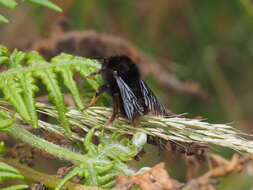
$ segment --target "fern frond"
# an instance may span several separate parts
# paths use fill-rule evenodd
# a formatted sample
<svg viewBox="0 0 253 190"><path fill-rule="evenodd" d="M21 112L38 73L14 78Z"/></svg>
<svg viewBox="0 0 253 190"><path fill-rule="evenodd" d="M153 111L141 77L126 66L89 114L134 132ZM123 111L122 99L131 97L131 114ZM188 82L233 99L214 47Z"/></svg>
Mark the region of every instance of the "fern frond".
<svg viewBox="0 0 253 190"><path fill-rule="evenodd" d="M12 68L17 68L22 67L21 63L25 60L26 56L26 53L22 52L23 51L18 51L16 48L9 57L9 67Z"/></svg>
<svg viewBox="0 0 253 190"><path fill-rule="evenodd" d="M23 175L16 169L9 165L3 162L0 162L0 184L3 184L4 180L7 179L24 179ZM17 189L16 190L26 189L29 187L26 185L13 185L15 186L11 186L4 188L0 188L3 189L13 190Z"/></svg>
<svg viewBox="0 0 253 190"><path fill-rule="evenodd" d="M10 127L14 124L15 120L15 118L11 118L7 111L1 110L0 111L0 132L8 132L10 131Z"/></svg>
<svg viewBox="0 0 253 190"><path fill-rule="evenodd" d="M32 78L32 73L23 73L25 74L20 74L19 77L21 88L23 89L22 93L23 93L24 102L28 111L29 117L30 115L30 120L32 124L35 128L38 127L38 118L36 113L35 102L35 98L34 100L35 93L40 89L35 85L35 81L33 77Z"/></svg>
<svg viewBox="0 0 253 190"><path fill-rule="evenodd" d="M14 186L10 186L5 188L1 188L1 190L21 190L29 188L28 187L28 185L12 185Z"/></svg>
<svg viewBox="0 0 253 190"><path fill-rule="evenodd" d="M81 169L78 167L79 168L75 168L70 171L60 182L55 189L56 190L61 190L62 187L70 180L77 175L78 175L78 172L79 174Z"/></svg>
<svg viewBox="0 0 253 190"><path fill-rule="evenodd" d="M62 12L62 9L60 7L48 0L25 0L26 2L33 3L33 4L48 8L55 11Z"/></svg>
<svg viewBox="0 0 253 190"><path fill-rule="evenodd" d="M22 179L23 179L23 177L20 173L19 171L12 167L2 162L0 162L0 181L2 181L2 179L7 178L9 178L9 176L13 178Z"/></svg>
<svg viewBox="0 0 253 190"><path fill-rule="evenodd" d="M36 52L26 53L16 50L10 54L7 48L0 46L0 61L5 64L10 68L0 74L0 89L3 93L6 100L12 104L24 121L31 123L34 127L38 127L38 119L35 107L35 93L39 90L36 84L36 79L40 79L46 87L50 101L55 104L58 114L58 119L64 127L67 133L70 133L69 122L66 116L67 108L64 101L64 96L59 81L58 75L62 75L63 83L70 92L78 109L83 109L84 107L77 85L73 78L75 72L79 73L84 77L98 70L101 66L95 61L66 54L62 54L51 59L51 63L46 61L45 59ZM97 89L101 82L101 78L97 77L85 80L93 89Z"/></svg>
<svg viewBox="0 0 253 190"><path fill-rule="evenodd" d="M0 83L0 88L2 89L6 99L9 100L22 116L24 120L30 122L36 127L38 126L38 121L36 113L34 97L34 93L39 90L38 89L34 84L35 82L31 75L31 73L17 73L14 78L3 78ZM15 49L11 54L9 53L7 48L1 47L0 58L2 58L2 64L4 61L6 65L10 68L22 68L22 64L24 60L25 61L27 54L21 51L19 51Z"/></svg>
<svg viewBox="0 0 253 190"><path fill-rule="evenodd" d="M69 132L70 134L69 124L68 120L65 115L67 109L65 105L64 100L63 93L61 93L60 87L57 80L57 76L53 69L51 68L47 68L49 69L40 70L35 72L35 75L42 80L42 81L46 87L48 92L48 96L49 98L55 105L59 115L59 119L65 128L68 134Z"/></svg>
<svg viewBox="0 0 253 190"><path fill-rule="evenodd" d="M82 102L78 88L75 81L74 82L73 76L73 72L70 67L69 65L66 65L62 67L56 67L55 70L56 71L61 73L64 80L64 82L65 86L69 89L71 93L73 98L76 105L79 109L83 109L84 107L83 103Z"/></svg>
<svg viewBox="0 0 253 190"><path fill-rule="evenodd" d="M11 9L15 8L17 6L17 2L14 0L0 0L0 5L6 8Z"/></svg>
<svg viewBox="0 0 253 190"><path fill-rule="evenodd" d="M22 2L26 2L30 3L47 8L55 11L62 12L62 9L60 7L53 3L49 0L25 0ZM12 9L17 8L15 7L19 4L15 1L17 0L0 0L0 7L3 7L8 9ZM8 23L8 20L0 14L0 23Z"/></svg>
<svg viewBox="0 0 253 190"><path fill-rule="evenodd" d="M92 143L92 138L96 130L102 126L93 127L87 134L83 142L84 149L87 153L87 156L93 159L95 161L91 162L83 163L74 168L71 172L68 173L57 187L56 190L60 190L63 185L69 180L75 176L78 176L82 178L83 183L87 185L100 187L105 188L112 188L115 184L115 177L123 172L128 173L128 167L123 163L130 160L138 154L138 149L133 142L126 138L121 139L123 140L118 140L120 136L118 133L114 133L111 137L105 137L104 133L100 133L99 138L100 144L96 145Z"/></svg>
<svg viewBox="0 0 253 190"><path fill-rule="evenodd" d="M84 78L90 74L95 72L99 70L101 68L101 64L100 64L95 60L74 56L68 54L63 53L51 59L51 62L54 64L66 65L66 64L70 65L71 70L78 72ZM91 78L86 78L85 80L93 89L97 90L100 85L101 85L102 81L100 77L99 76L95 76Z"/></svg>
<svg viewBox="0 0 253 190"><path fill-rule="evenodd" d="M0 120L0 132L8 132L11 130L9 129L15 121L14 119L3 119L5 120Z"/></svg>
<svg viewBox="0 0 253 190"><path fill-rule="evenodd" d="M5 144L2 140L0 143L0 155L3 155L5 152Z"/></svg>
<svg viewBox="0 0 253 190"><path fill-rule="evenodd" d="M29 122L31 121L29 113L29 109L28 111L27 108L23 99L22 92L23 94L23 89L22 89L18 78L16 74L14 77L7 78L3 77L0 76L0 88L5 96L5 99L13 105L21 116L25 121Z"/></svg>
<svg viewBox="0 0 253 190"><path fill-rule="evenodd" d="M38 137L32 134L26 130L21 126L14 124L12 127L11 135L22 140L22 141L49 153L57 157L62 159L67 160L77 165L76 169L67 176L63 183L59 183L62 185L69 179L73 176L77 175L83 179L83 183L91 186L110 187L115 183L115 176L119 175L119 173L133 174L135 171L130 170L124 162L130 160L137 154L139 149L135 145L136 143L128 139L118 140L119 135L113 135L113 139L108 135L100 134L98 139L102 141L97 145L93 144L91 140L95 132L99 134L99 131L94 131L99 127L95 127L89 131L84 141L84 147L86 154L81 154L52 143Z"/></svg>
<svg viewBox="0 0 253 190"><path fill-rule="evenodd" d="M10 132L11 129L10 129L13 124L14 124L15 120L14 118L11 118L7 111L1 110L0 111L0 132ZM0 141L0 155L3 155L5 152L5 143L2 141Z"/></svg>
<svg viewBox="0 0 253 190"><path fill-rule="evenodd" d="M8 53L8 49L4 46L0 45L0 64L2 64L6 62L9 58Z"/></svg>
<svg viewBox="0 0 253 190"><path fill-rule="evenodd" d="M1 14L0 15L0 23L9 23L9 20ZM1 59L0 62L1 64Z"/></svg>

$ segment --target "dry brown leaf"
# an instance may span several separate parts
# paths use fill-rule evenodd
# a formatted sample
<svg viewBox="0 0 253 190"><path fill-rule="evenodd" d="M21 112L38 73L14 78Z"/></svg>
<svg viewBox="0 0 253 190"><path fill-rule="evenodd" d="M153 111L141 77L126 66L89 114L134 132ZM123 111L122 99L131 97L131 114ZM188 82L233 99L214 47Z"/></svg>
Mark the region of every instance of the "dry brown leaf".
<svg viewBox="0 0 253 190"><path fill-rule="evenodd" d="M141 174L134 175L129 178L129 179L124 175L120 175L117 179L117 189L122 189L126 190L131 189L131 187L135 185L139 186L142 190L169 190L177 188L181 186L181 184L175 180L170 178L165 168L165 163L159 163L149 170Z"/></svg>

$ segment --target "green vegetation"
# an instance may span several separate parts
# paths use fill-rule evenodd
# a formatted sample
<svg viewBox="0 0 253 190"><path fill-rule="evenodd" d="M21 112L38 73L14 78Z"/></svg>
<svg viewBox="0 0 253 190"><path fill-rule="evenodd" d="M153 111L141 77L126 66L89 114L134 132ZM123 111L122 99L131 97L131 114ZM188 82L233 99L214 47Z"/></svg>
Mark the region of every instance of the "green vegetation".
<svg viewBox="0 0 253 190"><path fill-rule="evenodd" d="M133 134L137 132L144 132L150 136L159 137L159 143L169 140L179 142L199 143L204 142L210 145L209 150L229 159L236 151L252 153L252 141L246 140L252 132L252 99L253 95L252 84L253 80L252 76L253 22L253 3L249 0L240 0L228 2L224 0L202 1L174 1L160 0L156 2L150 0L144 1L124 0L120 1L110 0L105 1L97 0L72 0L68 1L28 0L21 1L11 0L0 0L1 11L0 16L0 41L12 50L8 50L5 46L0 46L0 62L2 70L0 76L0 132L7 132L11 135L30 145L48 152L60 159L74 164L73 169L64 177L60 183L51 176L44 177L45 174L37 173L43 179L49 178L55 183L45 183L48 187L60 189L63 184L67 185L73 176L77 176L82 184L110 188L115 184L115 177L121 172L129 174L138 170L129 171L128 162L140 151L134 144ZM25 41L36 41L48 33L53 20L57 20L58 15L47 10L49 9L59 12L63 9L71 30L95 30L99 32L112 33L116 36L122 36L146 54L157 60L163 70L168 71L168 75L186 83L191 82L193 90L197 85L208 95L208 99L203 99L165 87L157 80L159 74L146 77L147 81L162 102L175 113L188 113L187 118L193 118L197 116L208 119L208 121L176 118L162 119L149 116L141 118L142 125L137 128L132 126L122 118L118 118L108 129L92 128L103 124L111 115L110 109L103 106L108 106L108 96L101 97L100 102L101 107L93 107L85 109L90 97L102 82L100 77L86 78L86 76L100 68L100 64L95 60L64 53L49 59L45 59L37 52L28 52L15 49L20 43L24 43L22 47L26 47ZM243 189L248 190L252 188L252 181L245 171L239 175L235 174L225 177L217 187L219 190L232 189ZM71 148L56 145L43 139L43 135L35 129L43 130L47 133L56 133L74 144ZM7 177L14 176L25 181L22 176L28 173L26 169L8 170L8 165L1 160L4 165L0 168L0 178L3 185ZM169 165L169 174L176 177L180 181L188 181L181 156L178 162ZM161 151L163 156L151 154L153 149L146 148L150 159L144 163L140 159L139 166L151 166L154 157L162 161L175 156L174 152ZM0 189L26 189L27 185L17 185ZM50 103L46 104L35 100L41 96L49 98ZM0 155L5 155L6 150L5 143L0 141ZM87 160L92 160L99 157L105 165L95 162L87 165ZM70 94L74 102L69 106L65 96ZM85 135L76 134L75 128L85 130ZM129 136L129 140L123 137L115 138L119 132ZM95 135L98 140L98 144L91 140ZM230 123L225 125L209 124L211 123ZM110 149L114 145L120 145L115 149ZM200 170L202 172L206 169L204 165ZM116 163L117 167L113 167L111 163ZM33 183L37 179L33 174ZM96 45L100 48L99 44L95 40ZM42 117L49 117L44 121ZM47 151L44 147L51 147ZM118 154L119 149L123 155ZM34 4L39 6L28 6Z"/></svg>
<svg viewBox="0 0 253 190"><path fill-rule="evenodd" d="M24 0L24 2L30 3L40 6L48 8L55 11L61 12L63 10L55 4L48 0ZM18 4L16 1L17 0L0 0L0 7L3 7L7 9L15 9ZM0 23L7 23L10 21L7 18L0 14Z"/></svg>

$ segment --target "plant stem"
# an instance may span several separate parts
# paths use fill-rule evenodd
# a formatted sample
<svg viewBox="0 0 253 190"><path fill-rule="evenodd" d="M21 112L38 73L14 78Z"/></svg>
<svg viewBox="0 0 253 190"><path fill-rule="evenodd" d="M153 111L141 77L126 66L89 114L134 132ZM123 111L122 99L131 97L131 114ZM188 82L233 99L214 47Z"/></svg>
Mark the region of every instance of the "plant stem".
<svg viewBox="0 0 253 190"><path fill-rule="evenodd" d="M76 152L74 152L66 148L64 148L60 146L49 142L45 140L34 135L23 128L23 126L19 126L15 124L14 124L10 133L12 135L15 137L19 138L19 139L28 144L35 147L47 152L61 159L65 160L70 161L73 163L79 164L82 163L86 163L92 161L91 159L86 156Z"/></svg>
<svg viewBox="0 0 253 190"><path fill-rule="evenodd" d="M1 161L10 165L14 167L20 171L27 181L32 182L39 182L50 188L54 189L57 185L62 179L58 178L54 175L50 175L40 172L37 171L33 169L19 163L18 162L17 160L8 158L0 158L0 162ZM97 187L91 187L73 183L71 182L67 182L65 185L65 187L69 190L103 190Z"/></svg>

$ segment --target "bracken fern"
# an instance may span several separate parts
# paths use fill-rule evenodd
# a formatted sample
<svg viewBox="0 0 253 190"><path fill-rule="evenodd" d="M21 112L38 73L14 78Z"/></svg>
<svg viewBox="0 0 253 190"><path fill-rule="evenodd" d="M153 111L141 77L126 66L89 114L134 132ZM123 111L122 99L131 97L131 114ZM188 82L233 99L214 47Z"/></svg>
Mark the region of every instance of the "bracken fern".
<svg viewBox="0 0 253 190"><path fill-rule="evenodd" d="M3 162L0 162L0 184L3 184L4 180L7 179L24 179L24 178L20 172L16 169L9 165ZM15 120L10 117L9 113L3 110L0 110L0 121L1 119L0 126L0 132L9 132L11 127L14 123ZM22 185L15 185L9 186L5 188L1 188L1 190L19 190L26 189L29 187L26 185L20 184ZM0 157L5 151L4 142L0 141Z"/></svg>
<svg viewBox="0 0 253 190"><path fill-rule="evenodd" d="M55 11L61 12L63 10L55 4L53 3L49 0L23 0L23 2L26 2L34 4L40 6L48 8ZM0 0L0 7L2 7L8 9L12 9L17 8L15 7L19 4L15 1L17 0ZM6 18L2 15L0 13L0 23L7 23L9 22L7 18Z"/></svg>
<svg viewBox="0 0 253 190"><path fill-rule="evenodd" d="M30 145L45 151L61 159L72 162L76 166L58 185L56 189L60 189L68 180L75 176L79 176L82 180L81 183L91 186L95 186L99 187L108 188L112 187L115 183L115 177L121 173L129 174L133 174L135 172L129 169L125 162L130 160L137 155L138 151L144 147L142 146L146 143L145 139L140 142L139 133L135 134L139 137L135 137L130 140L126 138L119 140L120 136L118 132L108 136L98 130L94 131L101 126L94 127L88 132L83 141L83 146L85 154L71 150L47 141L41 138L36 136L24 129L24 126L15 124L12 127L11 135L20 139L25 143L29 143ZM99 132L99 145L92 144L92 138L95 132Z"/></svg>
<svg viewBox="0 0 253 190"><path fill-rule="evenodd" d="M83 146L87 156L90 160L77 166L70 172L64 178L55 190L60 190L64 183L70 179L75 176L81 177L83 183L90 186L94 186L106 188L112 188L115 184L115 177L119 175L121 172L128 173L132 173L124 162L131 160L138 152L138 148L135 143L126 138L119 140L117 139L121 136L115 132L111 137L105 137L103 133L100 133L99 138L100 144L96 145L92 143L92 138L97 128L102 128L99 126L91 129L86 136L83 142Z"/></svg>
<svg viewBox="0 0 253 190"><path fill-rule="evenodd" d="M58 112L58 116L59 120L66 130L66 132L70 133L69 122L65 114L67 110L64 100L64 95L62 91L58 75L61 75L64 84L70 92L78 109L82 109L84 108L77 85L73 78L74 73L78 73L84 77L96 71L100 68L100 64L93 60L77 57L67 54L62 54L53 58L48 62L36 52L26 53L16 50L11 53L8 52L7 48L0 46L0 63L5 65L8 69L0 74L0 89L4 95L4 97L18 112L24 121L31 123L34 127L38 127L38 119L35 106L35 94L39 89L36 83L39 78L46 87L48 94L49 100L54 103ZM90 78L85 80L92 88L96 89L99 85L99 77Z"/></svg>
<svg viewBox="0 0 253 190"><path fill-rule="evenodd" d="M2 184L3 183L5 179L24 179L23 175L16 169L9 165L3 162L0 162L0 184ZM28 187L28 185L20 184L22 185L15 185L9 186L5 188L1 188L1 190L18 190L27 189Z"/></svg>

